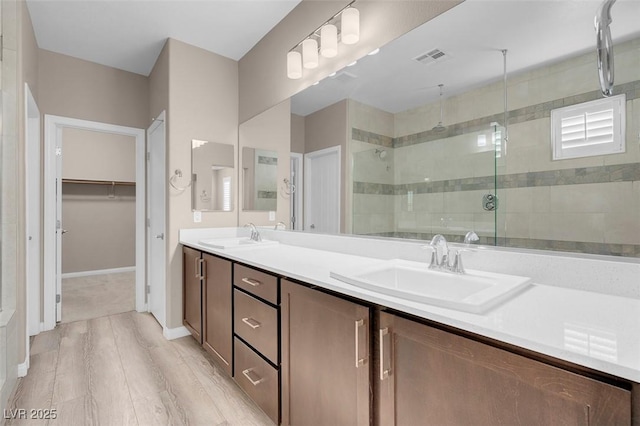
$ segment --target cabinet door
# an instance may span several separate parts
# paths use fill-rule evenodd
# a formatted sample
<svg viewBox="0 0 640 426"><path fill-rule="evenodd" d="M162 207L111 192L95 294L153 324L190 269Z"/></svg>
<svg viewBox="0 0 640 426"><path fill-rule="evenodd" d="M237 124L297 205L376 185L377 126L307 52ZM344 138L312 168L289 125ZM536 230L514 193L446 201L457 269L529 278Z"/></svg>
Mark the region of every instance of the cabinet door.
<svg viewBox="0 0 640 426"><path fill-rule="evenodd" d="M201 252L187 247L183 247L183 324L191 333L198 342L202 344L202 291L201 268Z"/></svg>
<svg viewBox="0 0 640 426"><path fill-rule="evenodd" d="M370 403L369 385L370 381L369 344L369 308L289 282L282 279L281 290L282 339L282 425L369 425Z"/></svg>
<svg viewBox="0 0 640 426"><path fill-rule="evenodd" d="M376 374L376 409L377 425L411 425L422 424L455 425L465 424L484 425L508 424L513 425L579 425L630 424L630 392L619 388L453 334L382 312L377 339Z"/></svg>
<svg viewBox="0 0 640 426"><path fill-rule="evenodd" d="M231 376L232 341L232 265L230 261L207 254L203 254L204 306L204 317L203 322L204 326L203 341L204 348L219 360L220 364L227 373Z"/></svg>

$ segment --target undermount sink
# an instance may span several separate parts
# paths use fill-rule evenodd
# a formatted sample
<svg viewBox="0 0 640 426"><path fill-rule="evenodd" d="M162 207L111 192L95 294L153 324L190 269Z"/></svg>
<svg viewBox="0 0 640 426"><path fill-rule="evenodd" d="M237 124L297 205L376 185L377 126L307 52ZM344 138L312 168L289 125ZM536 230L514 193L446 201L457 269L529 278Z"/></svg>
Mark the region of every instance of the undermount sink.
<svg viewBox="0 0 640 426"><path fill-rule="evenodd" d="M233 237L229 238L215 238L199 240L199 244L209 247L217 249L247 248L254 247L271 246L279 244L279 241L269 240L265 240L257 241L253 240L248 237Z"/></svg>
<svg viewBox="0 0 640 426"><path fill-rule="evenodd" d="M424 263L394 259L386 261L382 261L377 265L366 268L354 268L330 272L331 277L356 286L405 299L473 313L481 313L505 300L518 291L531 283L531 278L525 277L480 271L467 269L465 274L458 274L428 269L428 265Z"/></svg>

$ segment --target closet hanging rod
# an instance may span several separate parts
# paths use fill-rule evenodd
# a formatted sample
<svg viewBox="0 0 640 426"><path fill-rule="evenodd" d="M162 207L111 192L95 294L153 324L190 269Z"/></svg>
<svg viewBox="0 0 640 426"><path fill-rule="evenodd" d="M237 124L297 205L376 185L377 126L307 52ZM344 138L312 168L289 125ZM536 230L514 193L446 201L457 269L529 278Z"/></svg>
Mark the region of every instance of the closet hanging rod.
<svg viewBox="0 0 640 426"><path fill-rule="evenodd" d="M135 182L123 181L110 181L96 180L74 179L62 179L62 183L81 184L109 185L118 185L131 186L135 186L136 184Z"/></svg>

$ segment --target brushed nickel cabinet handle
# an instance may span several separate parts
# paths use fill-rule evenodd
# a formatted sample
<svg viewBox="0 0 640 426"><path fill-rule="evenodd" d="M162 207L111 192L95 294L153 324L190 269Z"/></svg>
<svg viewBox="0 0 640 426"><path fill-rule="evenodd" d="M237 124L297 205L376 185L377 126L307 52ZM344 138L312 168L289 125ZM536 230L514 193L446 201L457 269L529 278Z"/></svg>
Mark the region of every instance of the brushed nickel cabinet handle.
<svg viewBox="0 0 640 426"><path fill-rule="evenodd" d="M359 340L360 342L359 334L360 326L361 328L364 324L364 319L360 319L355 321L355 364L356 368L358 368L363 365L364 365L366 360L366 356L362 358L360 358L359 353Z"/></svg>
<svg viewBox="0 0 640 426"><path fill-rule="evenodd" d="M252 286L256 287L262 284L260 281L244 277L241 281Z"/></svg>
<svg viewBox="0 0 640 426"><path fill-rule="evenodd" d="M251 383L252 385L256 386L265 380L262 378L256 374L253 370L253 368L248 368L250 369L243 370L242 373ZM252 378L252 376L256 377L257 379Z"/></svg>
<svg viewBox="0 0 640 426"><path fill-rule="evenodd" d="M199 262L200 258L199 257L195 257L197 258L194 258L195 263L194 261L195 278L200 279L201 277L201 276L199 272Z"/></svg>
<svg viewBox="0 0 640 426"><path fill-rule="evenodd" d="M379 339L380 361L380 381L382 381L389 377L391 370L390 366L385 369L384 352L385 347L384 343L385 339L385 336L389 336L389 331L388 327L379 330Z"/></svg>
<svg viewBox="0 0 640 426"><path fill-rule="evenodd" d="M201 279L206 280L207 274L207 264L205 259L203 258L200 259L201 270L202 272L200 276Z"/></svg>
<svg viewBox="0 0 640 426"><path fill-rule="evenodd" d="M260 327L261 325L261 323L252 318L248 317L244 318L242 318L242 322L243 322L253 329L256 329Z"/></svg>

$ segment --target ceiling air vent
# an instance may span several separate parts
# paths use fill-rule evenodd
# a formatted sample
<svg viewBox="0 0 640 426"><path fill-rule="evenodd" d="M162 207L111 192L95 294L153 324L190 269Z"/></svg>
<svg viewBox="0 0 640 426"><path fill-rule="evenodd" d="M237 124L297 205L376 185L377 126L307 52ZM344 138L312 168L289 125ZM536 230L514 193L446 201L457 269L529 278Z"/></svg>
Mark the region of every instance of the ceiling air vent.
<svg viewBox="0 0 640 426"><path fill-rule="evenodd" d="M444 52L439 49L434 49L430 51L413 58L417 62L428 65L433 63L437 61L441 62L449 58L450 56Z"/></svg>

